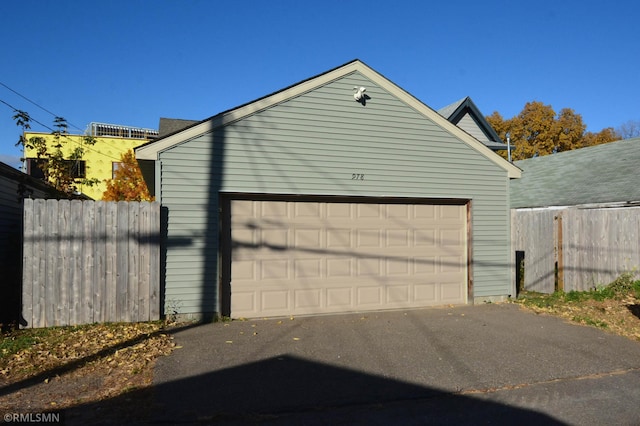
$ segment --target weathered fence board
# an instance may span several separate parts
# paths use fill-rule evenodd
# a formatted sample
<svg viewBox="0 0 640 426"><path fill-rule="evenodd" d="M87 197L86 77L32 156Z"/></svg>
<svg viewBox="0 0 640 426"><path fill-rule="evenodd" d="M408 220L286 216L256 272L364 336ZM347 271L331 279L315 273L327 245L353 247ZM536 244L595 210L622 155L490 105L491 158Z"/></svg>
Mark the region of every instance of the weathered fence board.
<svg viewBox="0 0 640 426"><path fill-rule="evenodd" d="M524 290L552 293L559 285L566 291L584 291L608 284L624 272L637 271L640 266L640 208L579 209L575 208L558 210L512 210L512 242L513 250L525 251L524 282ZM558 275L563 282L555 281ZM557 228L557 223L561 223L562 229Z"/></svg>
<svg viewBox="0 0 640 426"><path fill-rule="evenodd" d="M581 210L574 209L563 211L563 216L566 223L564 231L564 252L565 284L570 289L580 291L587 290L608 284L623 273L635 270L640 266L640 241L638 237L638 230L640 226L640 209L634 208L624 209L603 209Z"/></svg>
<svg viewBox="0 0 640 426"><path fill-rule="evenodd" d="M553 293L555 285L555 271L553 267L555 260L554 229L554 222L555 212L550 210L538 211L520 211L512 210L512 250L517 251L523 251L525 267L524 282L524 289L544 293Z"/></svg>
<svg viewBox="0 0 640 426"><path fill-rule="evenodd" d="M22 315L29 327L39 327L80 324L98 322L145 321L158 319L160 312L159 302L160 234L160 203L82 201L78 200L26 200L24 204L23 297Z"/></svg>

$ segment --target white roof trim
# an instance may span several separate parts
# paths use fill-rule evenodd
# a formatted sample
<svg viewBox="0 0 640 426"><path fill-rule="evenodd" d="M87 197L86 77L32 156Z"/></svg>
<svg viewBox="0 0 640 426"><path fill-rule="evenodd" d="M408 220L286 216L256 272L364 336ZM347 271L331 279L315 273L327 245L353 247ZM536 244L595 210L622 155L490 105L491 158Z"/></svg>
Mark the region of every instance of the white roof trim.
<svg viewBox="0 0 640 426"><path fill-rule="evenodd" d="M147 144L135 149L136 158L140 160L157 160L160 152L185 141L212 131L218 127L223 126L307 92L356 71L361 73L366 77L398 98L476 150L490 160L507 171L509 178L521 178L521 170L517 167L505 160L472 136L452 123L435 111L404 90L375 71L359 60L356 60L345 65L253 102L213 117L196 125L157 141Z"/></svg>

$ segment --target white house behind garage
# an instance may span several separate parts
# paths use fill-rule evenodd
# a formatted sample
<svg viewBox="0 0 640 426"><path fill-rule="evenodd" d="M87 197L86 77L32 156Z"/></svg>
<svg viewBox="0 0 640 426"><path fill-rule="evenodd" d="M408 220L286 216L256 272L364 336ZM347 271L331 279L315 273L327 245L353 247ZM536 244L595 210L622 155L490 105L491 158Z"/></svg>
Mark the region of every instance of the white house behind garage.
<svg viewBox="0 0 640 426"><path fill-rule="evenodd" d="M235 317L254 317L362 311L471 303L476 300L501 298L514 293L510 271L509 179L520 177L520 171L477 140L361 62L356 60L253 102L222 113L136 149L136 154L147 180L167 212L165 291L165 309L192 316L223 314ZM358 102L353 95L361 86L367 89Z"/></svg>

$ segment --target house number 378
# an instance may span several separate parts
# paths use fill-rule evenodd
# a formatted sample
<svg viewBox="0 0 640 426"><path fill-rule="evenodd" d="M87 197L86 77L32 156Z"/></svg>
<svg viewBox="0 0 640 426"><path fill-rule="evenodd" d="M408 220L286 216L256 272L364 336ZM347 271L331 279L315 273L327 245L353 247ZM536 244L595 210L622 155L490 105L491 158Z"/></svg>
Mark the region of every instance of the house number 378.
<svg viewBox="0 0 640 426"><path fill-rule="evenodd" d="M364 174L362 174L352 173L351 178L353 180L364 180Z"/></svg>

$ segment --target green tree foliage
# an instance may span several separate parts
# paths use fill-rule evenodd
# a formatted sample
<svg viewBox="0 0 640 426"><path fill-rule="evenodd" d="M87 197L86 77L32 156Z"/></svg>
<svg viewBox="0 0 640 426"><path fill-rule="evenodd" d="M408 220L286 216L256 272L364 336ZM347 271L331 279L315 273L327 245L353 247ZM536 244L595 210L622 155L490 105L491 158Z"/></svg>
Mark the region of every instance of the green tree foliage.
<svg viewBox="0 0 640 426"><path fill-rule="evenodd" d="M105 201L153 201L154 197L151 196L145 183L141 172L133 151L129 150L121 155L121 162L120 166L114 173L114 178L106 181L107 187L102 199Z"/></svg>
<svg viewBox="0 0 640 426"><path fill-rule="evenodd" d="M20 145L26 148L36 150L36 166L42 170L45 180L57 189L71 195L76 192L78 184L92 185L98 181L78 177L74 172L82 158L84 151L82 146L95 144L95 138L86 135L83 139L83 145L73 149L68 159L64 157L63 148L68 141L67 134L68 125L65 119L61 117L54 117L53 142L47 142L47 139L41 136L35 136L27 139L24 133L31 128L30 122L31 118L27 112L16 110L13 118L22 131L16 146Z"/></svg>
<svg viewBox="0 0 640 426"><path fill-rule="evenodd" d="M538 155L545 155L613 141L620 138L611 127L595 134L588 132L580 114L569 108L563 108L559 113L555 112L551 105L546 105L541 102L534 101L526 104L521 112L513 118L505 120L497 111L486 117L488 121L502 139L506 141L509 135L511 144L515 146L511 152L513 161L529 158Z"/></svg>

